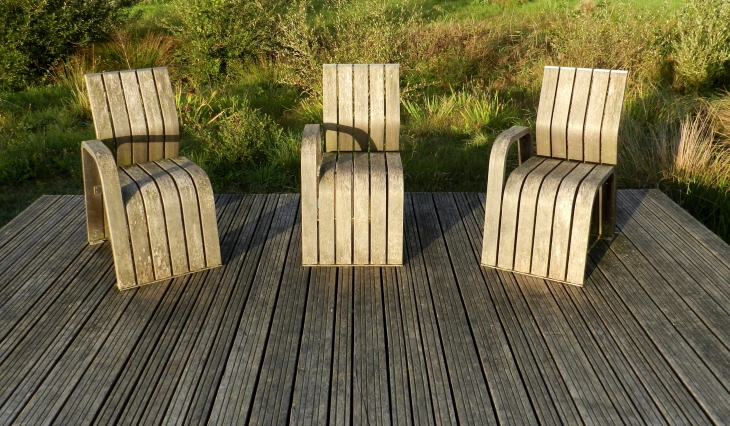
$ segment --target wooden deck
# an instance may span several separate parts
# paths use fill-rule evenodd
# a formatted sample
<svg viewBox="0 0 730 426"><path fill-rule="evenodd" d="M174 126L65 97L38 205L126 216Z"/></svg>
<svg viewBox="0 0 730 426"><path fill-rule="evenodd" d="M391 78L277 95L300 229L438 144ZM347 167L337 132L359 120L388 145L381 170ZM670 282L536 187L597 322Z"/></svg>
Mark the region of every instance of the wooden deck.
<svg viewBox="0 0 730 426"><path fill-rule="evenodd" d="M300 259L299 199L297 195L218 196L217 201L224 267L126 292L116 291L109 245L87 246L81 196L44 196L0 231L0 424L265 424L515 424L707 424L728 422L730 409L730 247L657 191L620 191L619 196L618 236L609 246L601 242L590 254L592 274L583 289L479 267L483 194L417 193L406 195L404 266L387 268L301 268Z"/></svg>

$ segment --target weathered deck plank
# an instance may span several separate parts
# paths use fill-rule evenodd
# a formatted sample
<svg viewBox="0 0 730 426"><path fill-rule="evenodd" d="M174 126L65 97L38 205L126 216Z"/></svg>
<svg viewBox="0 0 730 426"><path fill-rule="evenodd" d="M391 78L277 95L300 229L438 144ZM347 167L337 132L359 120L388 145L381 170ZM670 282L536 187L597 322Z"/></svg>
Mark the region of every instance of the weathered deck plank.
<svg viewBox="0 0 730 426"><path fill-rule="evenodd" d="M80 196L45 196L0 231L0 347L0 424L415 424L554 424L558 423L697 424L723 423L730 415L730 248L657 191L619 191L618 237L609 244L601 241L590 253L587 283L582 289L479 266L484 197L476 194L406 194L404 267L302 268L299 200L296 195L219 196L216 203L224 267L124 292L115 289L110 244L87 246Z"/></svg>

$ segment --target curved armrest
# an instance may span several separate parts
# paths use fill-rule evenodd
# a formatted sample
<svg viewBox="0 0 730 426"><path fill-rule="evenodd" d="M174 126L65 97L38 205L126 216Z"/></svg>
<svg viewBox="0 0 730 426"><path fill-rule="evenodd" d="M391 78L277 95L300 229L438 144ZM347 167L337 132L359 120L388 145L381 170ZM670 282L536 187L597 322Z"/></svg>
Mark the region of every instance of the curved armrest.
<svg viewBox="0 0 730 426"><path fill-rule="evenodd" d="M495 140L490 155L486 199L482 259L482 264L496 267L497 255L497 245L499 230L499 224L502 201L502 195L505 183L506 161L509 149L514 142L519 141L518 154L520 164L532 156L532 134L529 128L522 126L515 126L501 133Z"/></svg>
<svg viewBox="0 0 730 426"><path fill-rule="evenodd" d="M134 277L134 271L126 216L123 203L117 167L113 156L108 147L98 140L83 141L81 145L84 180L85 195L87 214L87 229L89 233L89 242L93 244L100 242L107 238L111 240L117 278L124 277ZM102 224L101 231L98 224Z"/></svg>

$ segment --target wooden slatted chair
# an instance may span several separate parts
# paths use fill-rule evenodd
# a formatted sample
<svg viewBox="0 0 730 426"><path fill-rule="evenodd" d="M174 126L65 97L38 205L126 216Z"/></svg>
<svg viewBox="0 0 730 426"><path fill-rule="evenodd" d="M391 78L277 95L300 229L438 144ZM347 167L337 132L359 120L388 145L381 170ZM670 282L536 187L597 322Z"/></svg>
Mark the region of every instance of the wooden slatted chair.
<svg viewBox="0 0 730 426"><path fill-rule="evenodd" d="M346 64L332 65L323 65L323 123L325 146L322 154L320 125L310 124L305 127L301 151L302 255L302 265L402 265L404 188L402 165L399 152L400 108L399 87L399 66L395 64Z"/></svg>
<svg viewBox="0 0 730 426"><path fill-rule="evenodd" d="M495 140L490 156L484 230L481 264L581 286L584 281L587 252L595 237L610 238L614 235L615 221L617 138L627 76L627 71L573 68L545 66L536 126L537 155L532 157L532 136L529 128L516 126L504 132ZM506 157L510 146L517 141L520 165L505 182Z"/></svg>
<svg viewBox="0 0 730 426"><path fill-rule="evenodd" d="M212 187L205 172L186 158L178 155L179 143L179 127L173 92L166 67L159 68L87 74L86 80L97 140L82 142L82 155L88 238L90 245L109 239L112 246L118 288L122 290L221 265L221 259Z"/></svg>

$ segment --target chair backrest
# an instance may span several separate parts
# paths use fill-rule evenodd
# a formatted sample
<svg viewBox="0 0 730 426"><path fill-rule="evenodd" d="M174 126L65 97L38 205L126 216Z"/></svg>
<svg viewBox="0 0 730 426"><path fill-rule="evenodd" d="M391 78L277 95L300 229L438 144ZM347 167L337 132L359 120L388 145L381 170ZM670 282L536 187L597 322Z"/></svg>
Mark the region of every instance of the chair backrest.
<svg viewBox="0 0 730 426"><path fill-rule="evenodd" d="M325 152L344 151L399 151L400 111L399 64L324 64L323 69L323 125L325 132Z"/></svg>
<svg viewBox="0 0 730 426"><path fill-rule="evenodd" d="M536 125L537 155L541 156L595 163L617 165L617 139L627 75L627 71L545 66Z"/></svg>
<svg viewBox="0 0 730 426"><path fill-rule="evenodd" d="M114 154L118 166L126 166L147 161L154 161L178 156L179 148L179 126L174 96L166 66L157 68L109 72L89 74L85 76L97 139L105 143Z"/></svg>

